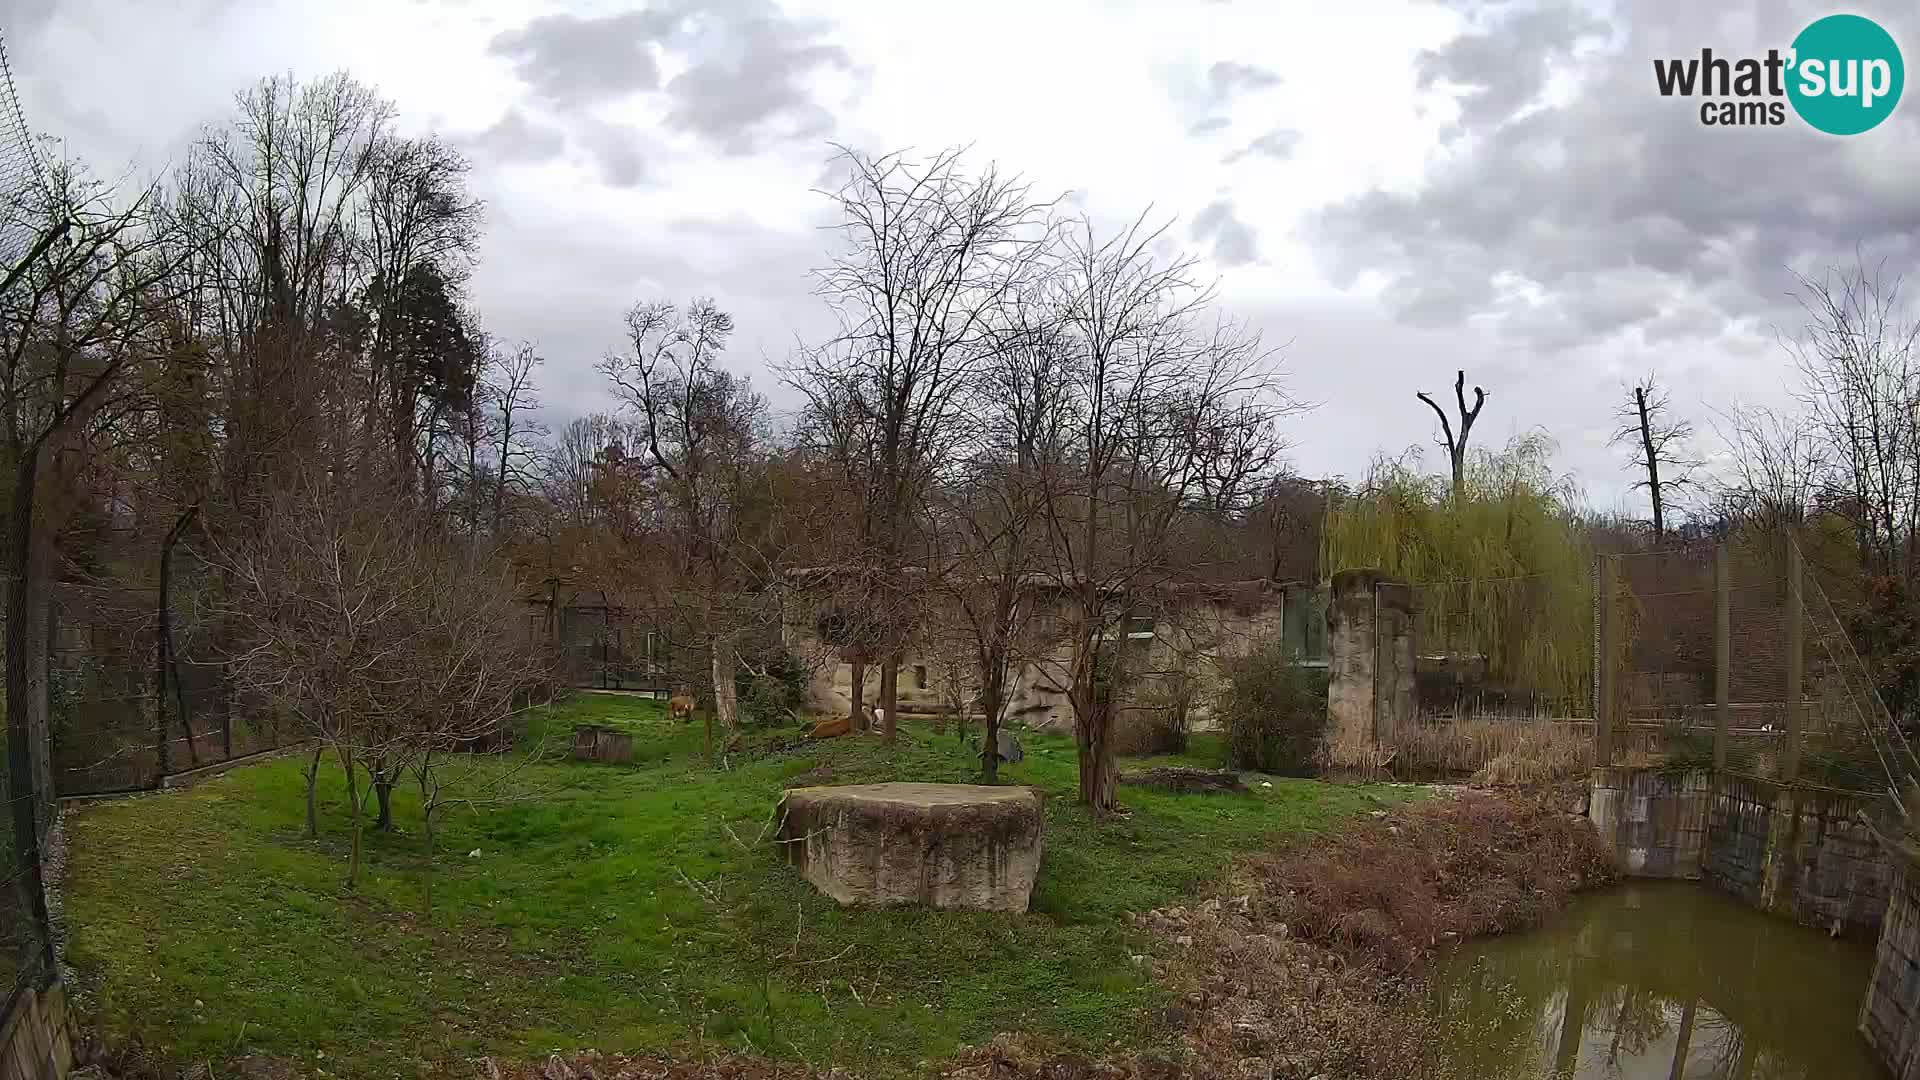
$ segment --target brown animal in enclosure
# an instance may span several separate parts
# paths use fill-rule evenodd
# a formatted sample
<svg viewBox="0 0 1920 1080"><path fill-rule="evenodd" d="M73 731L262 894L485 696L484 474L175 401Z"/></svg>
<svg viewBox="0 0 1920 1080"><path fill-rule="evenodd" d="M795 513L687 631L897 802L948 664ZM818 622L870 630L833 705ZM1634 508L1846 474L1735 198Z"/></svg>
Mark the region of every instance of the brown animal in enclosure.
<svg viewBox="0 0 1920 1080"><path fill-rule="evenodd" d="M678 720L691 721L695 705L695 699L683 690L674 695L669 701L669 718Z"/></svg>

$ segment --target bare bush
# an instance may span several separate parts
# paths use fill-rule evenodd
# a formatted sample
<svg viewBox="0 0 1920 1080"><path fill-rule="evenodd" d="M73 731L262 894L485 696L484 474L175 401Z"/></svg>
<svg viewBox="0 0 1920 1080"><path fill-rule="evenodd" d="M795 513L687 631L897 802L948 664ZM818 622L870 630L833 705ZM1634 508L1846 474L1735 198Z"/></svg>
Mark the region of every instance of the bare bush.
<svg viewBox="0 0 1920 1080"><path fill-rule="evenodd" d="M316 831L313 789L320 752L331 749L347 776L354 837L347 881L356 883L360 872L364 796L360 776L363 769L380 810L377 826L389 827L391 790L410 769L419 772L431 830L434 755L462 748L495 734L513 713L516 695L542 681L540 663L524 633L511 582L487 549L454 538L405 494L374 476L337 476L314 469L269 502L260 527L238 536L213 537L208 555L229 581L217 614L228 620L234 634L230 666L237 685L263 707L292 720L317 749L308 771L308 830Z"/></svg>

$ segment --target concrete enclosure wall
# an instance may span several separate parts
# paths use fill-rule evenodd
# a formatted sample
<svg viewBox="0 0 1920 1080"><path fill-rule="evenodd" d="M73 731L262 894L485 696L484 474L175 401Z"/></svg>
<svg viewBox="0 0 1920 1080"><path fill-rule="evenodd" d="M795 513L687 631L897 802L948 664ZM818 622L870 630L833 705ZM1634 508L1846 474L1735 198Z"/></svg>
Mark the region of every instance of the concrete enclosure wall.
<svg viewBox="0 0 1920 1080"><path fill-rule="evenodd" d="M0 1080L56 1080L67 1075L73 1062L72 1040L63 983L57 982L45 989L23 988L0 1030Z"/></svg>
<svg viewBox="0 0 1920 1080"><path fill-rule="evenodd" d="M1391 744L1394 731L1414 723L1416 699L1413 591L1409 585L1385 580L1377 569L1345 570L1333 576L1327 612L1329 669L1327 738L1337 751Z"/></svg>
<svg viewBox="0 0 1920 1080"><path fill-rule="evenodd" d="M1708 770L1669 770L1636 766L1594 769L1588 816L1629 875L1698 880L1760 909L1826 930L1865 936L1877 933L1886 909L1892 870L1860 816L1868 799L1826 789L1777 783Z"/></svg>

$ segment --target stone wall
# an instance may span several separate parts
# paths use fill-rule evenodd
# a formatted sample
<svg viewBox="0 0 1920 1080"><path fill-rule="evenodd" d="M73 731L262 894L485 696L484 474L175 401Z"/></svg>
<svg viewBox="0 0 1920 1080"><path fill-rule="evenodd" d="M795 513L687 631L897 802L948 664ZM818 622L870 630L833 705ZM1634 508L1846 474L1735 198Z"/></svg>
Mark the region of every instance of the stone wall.
<svg viewBox="0 0 1920 1080"><path fill-rule="evenodd" d="M1282 638L1288 603L1309 601L1305 587L1253 582L1174 589L1165 610L1135 619L1123 630L1130 671L1137 677L1134 693L1140 695L1176 672L1192 678L1195 693L1190 722L1197 731L1212 727L1212 706L1224 684L1229 661ZM1026 637L1015 644L1019 659L1010 670L1005 714L1008 723L1044 730L1072 730L1073 716L1068 695L1072 658L1067 635L1075 617L1070 599L1035 588L1023 601ZM923 612L924 626L901 654L898 699L902 713L936 713L957 691L960 700L972 700L978 689L972 641L957 616L932 608ZM806 695L809 710L843 716L851 709L851 664L818 639L810 607L797 603L784 629L784 643L808 662L812 672ZM880 665L867 663L862 700L870 710L879 698Z"/></svg>
<svg viewBox="0 0 1920 1080"><path fill-rule="evenodd" d="M1891 868L1860 815L1869 800L1833 790L1723 774L1717 777L1704 876L1707 883L1760 909L1787 915L1806 925L1865 936L1878 931L1887 906Z"/></svg>
<svg viewBox="0 0 1920 1080"><path fill-rule="evenodd" d="M23 988L0 1030L0 1080L57 1080L67 1075L73 1060L72 1039L63 984L57 981L45 990Z"/></svg>
<svg viewBox="0 0 1920 1080"><path fill-rule="evenodd" d="M1897 1080L1920 1080L1920 859L1905 843L1891 842L1884 844L1892 870L1890 893L1868 988L1860 1009L1858 1027L1863 1037Z"/></svg>
<svg viewBox="0 0 1920 1080"><path fill-rule="evenodd" d="M1613 850L1623 870L1633 877L1700 879L1708 831L1709 811L1713 796L1708 773L1699 771L1671 772L1639 768L1613 767L1594 769L1588 813L1597 831Z"/></svg>
<svg viewBox="0 0 1920 1080"><path fill-rule="evenodd" d="M1859 813L1869 805L1865 798L1810 786L1786 785L1713 771L1611 766L1593 771L1588 815L1630 876L1697 879L1754 907L1829 931L1869 937L1878 930L1887 904L1890 869Z"/></svg>

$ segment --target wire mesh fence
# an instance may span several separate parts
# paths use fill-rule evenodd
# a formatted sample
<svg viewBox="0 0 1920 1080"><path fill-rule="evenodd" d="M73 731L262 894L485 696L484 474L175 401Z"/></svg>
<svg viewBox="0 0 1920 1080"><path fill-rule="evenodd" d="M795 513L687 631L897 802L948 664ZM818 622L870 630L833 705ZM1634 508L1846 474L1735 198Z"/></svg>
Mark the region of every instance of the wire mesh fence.
<svg viewBox="0 0 1920 1080"><path fill-rule="evenodd" d="M6 823L0 824L0 1003L0 1031L7 1027L24 990L53 976L52 935L42 883L40 857L45 831L52 819L52 798L44 761L36 761L35 746L44 742L35 726L46 722L44 711L7 699L0 689L0 725L4 726L7 750L6 768L0 771L0 803L7 811ZM4 39L0 37L0 277L9 283L17 280L45 225L32 211L45 201L34 196L44 189L44 175L13 82ZM0 589L11 596L15 583L0 579Z"/></svg>
<svg viewBox="0 0 1920 1080"><path fill-rule="evenodd" d="M601 606L568 606L558 609L554 636L562 682L575 687L666 693L683 686L700 686L709 681L707 653L689 642L690 634L672 632L672 628L644 615L626 609ZM543 633L544 614L534 616L536 633Z"/></svg>
<svg viewBox="0 0 1920 1080"><path fill-rule="evenodd" d="M1524 783L1570 779L1597 763L1715 767L1758 777L1874 793L1920 768L1854 645L1845 608L1836 606L1789 536L1769 534L1648 552L1599 556L1590 577L1544 575L1376 586L1372 610L1353 614L1378 629L1367 661L1350 671L1372 681L1359 692L1373 701L1371 744L1349 749L1345 756L1381 763L1401 777L1467 776ZM1405 605L1404 631L1385 613Z"/></svg>
<svg viewBox="0 0 1920 1080"><path fill-rule="evenodd" d="M1851 642L1845 620L1789 536L1761 536L1708 545L1601 558L1597 697L1606 727L1596 732L1599 761L1708 765L1766 779L1811 783L1850 791L1879 792L1908 770L1904 741Z"/></svg>
<svg viewBox="0 0 1920 1080"><path fill-rule="evenodd" d="M48 650L51 780L59 796L92 795L154 788L175 776L279 748L295 738L270 712L237 700L211 627L194 625L181 599L173 598L172 650L159 649L158 590L62 583L52 587L52 628ZM168 656L162 678L161 656Z"/></svg>

